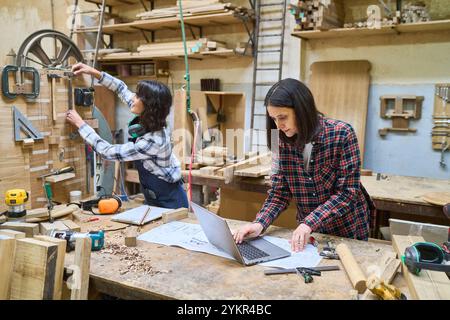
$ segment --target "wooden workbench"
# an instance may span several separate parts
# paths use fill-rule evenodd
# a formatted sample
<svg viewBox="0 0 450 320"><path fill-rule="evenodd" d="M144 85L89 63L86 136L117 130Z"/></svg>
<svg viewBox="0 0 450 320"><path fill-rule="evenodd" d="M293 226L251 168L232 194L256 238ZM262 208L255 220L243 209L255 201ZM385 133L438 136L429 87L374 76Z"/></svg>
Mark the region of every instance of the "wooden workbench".
<svg viewBox="0 0 450 320"><path fill-rule="evenodd" d="M303 278L293 274L264 276L263 272L264 268L258 265L245 267L235 261L203 253L190 251L180 248L139 241L137 247L142 255L150 260L153 270L157 274L150 275L142 273L130 272L121 275L119 270L127 267L127 260L121 260L120 256L99 252L92 252L90 272L90 289L124 299L246 299L268 299L272 300L299 299L350 299L352 287L340 261L323 259L319 265L339 265L342 270L323 272L321 277L314 277L314 283L305 284ZM377 264L385 252L394 250L391 245L381 242L366 242L314 234L320 243L324 245L326 239L333 239L335 243L344 242L349 246L363 270L373 264ZM271 226L267 234L287 238L291 237L291 230ZM106 242L115 241L123 236L124 230L106 231ZM400 273L393 282L409 297L409 292ZM144 230L148 230L162 224L161 220L145 225ZM245 222L229 220L230 229L234 229ZM92 223L80 223L83 231L93 230ZM103 225L110 226L109 217L101 217ZM66 257L66 265L71 263L73 252ZM96 221L94 231L102 225ZM182 221L196 223L191 218Z"/></svg>
<svg viewBox="0 0 450 320"><path fill-rule="evenodd" d="M450 192L450 180L445 180L425 178L390 175L382 175L378 181L376 176L361 176L361 182L373 200L377 209L377 226L388 226L388 218L394 218L446 225L450 225L450 221L444 215L441 207L427 202L422 199L422 196L431 192ZM225 184L224 179L216 178L213 176L206 176L194 175L192 179L194 193L192 198L199 203L203 202L202 186L205 186L265 194L270 187L270 181L266 181L261 178L257 179L253 178L243 178L235 177L231 183ZM187 170L184 174L187 178ZM255 195L259 199L261 196Z"/></svg>

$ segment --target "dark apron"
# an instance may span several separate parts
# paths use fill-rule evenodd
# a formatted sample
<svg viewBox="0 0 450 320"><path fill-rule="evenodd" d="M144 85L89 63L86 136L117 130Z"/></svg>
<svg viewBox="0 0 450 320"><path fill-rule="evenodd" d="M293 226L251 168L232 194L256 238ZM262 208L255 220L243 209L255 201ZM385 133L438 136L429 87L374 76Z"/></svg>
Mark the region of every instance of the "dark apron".
<svg viewBox="0 0 450 320"><path fill-rule="evenodd" d="M145 197L146 203L148 205L165 208L176 209L183 207L188 208L188 199L185 191L183 187L183 180L174 183L170 183L161 179L144 168L142 159L134 162L138 171L142 191Z"/></svg>

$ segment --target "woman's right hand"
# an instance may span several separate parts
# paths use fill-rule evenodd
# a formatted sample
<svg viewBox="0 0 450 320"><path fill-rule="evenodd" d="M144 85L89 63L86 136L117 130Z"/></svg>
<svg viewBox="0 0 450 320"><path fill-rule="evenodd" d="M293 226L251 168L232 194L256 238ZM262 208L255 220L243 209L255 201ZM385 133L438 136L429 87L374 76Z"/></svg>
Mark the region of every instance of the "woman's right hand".
<svg viewBox="0 0 450 320"><path fill-rule="evenodd" d="M242 243L242 242L246 237L253 238L259 236L263 230L263 228L262 224L258 223L251 223L245 225L233 234L234 239L237 244Z"/></svg>
<svg viewBox="0 0 450 320"><path fill-rule="evenodd" d="M80 62L81 63L76 63L76 64L72 66L72 72L73 72L75 76L82 74L87 74L93 76L98 79L102 78L101 77L101 72L96 69L92 67L87 65Z"/></svg>

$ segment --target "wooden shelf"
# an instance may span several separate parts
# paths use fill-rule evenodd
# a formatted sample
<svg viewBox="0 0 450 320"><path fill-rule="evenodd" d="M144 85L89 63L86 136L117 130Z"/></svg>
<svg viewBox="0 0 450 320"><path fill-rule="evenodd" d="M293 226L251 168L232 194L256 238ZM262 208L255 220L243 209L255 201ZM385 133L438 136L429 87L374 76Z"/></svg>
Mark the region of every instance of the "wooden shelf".
<svg viewBox="0 0 450 320"><path fill-rule="evenodd" d="M207 95L223 95L221 96L230 95L243 95L243 93L241 92L231 92L215 91L200 91L203 93Z"/></svg>
<svg viewBox="0 0 450 320"><path fill-rule="evenodd" d="M113 56L106 56L99 58L99 62L123 61L127 61L150 60L177 60L184 59L184 55L174 54L148 55L144 55L138 52L133 52L126 56L125 55ZM187 55L190 59L194 59L201 60L209 58L225 58L234 56L245 57L235 53L231 48L226 50L216 51L197 53Z"/></svg>
<svg viewBox="0 0 450 320"><path fill-rule="evenodd" d="M103 34L126 33L135 33L141 30L148 31L154 31L162 29L169 29L178 30L180 27L180 19L177 17L166 17L168 18L163 18L144 20L137 20L132 22L112 25L103 25ZM233 11L231 12L227 12L214 14L186 16L184 18L185 23L200 27L209 26L225 26L231 24L236 24L241 23L241 20L235 16ZM80 28L75 30L75 33L97 32L97 27L90 27L86 28Z"/></svg>
<svg viewBox="0 0 450 320"><path fill-rule="evenodd" d="M124 5L132 5L139 4L140 2L140 0L106 0L105 5L111 6ZM102 0L86 0L84 1L88 2L101 5L102 4Z"/></svg>
<svg viewBox="0 0 450 320"><path fill-rule="evenodd" d="M305 40L316 39L343 38L341 37L358 37L374 35L399 34L402 33L427 32L434 31L450 31L450 20L440 20L436 21L432 21L419 23L402 24L391 26L385 26L380 29L356 28L347 28L331 29L327 31L314 30L308 31L295 31L291 33L291 35Z"/></svg>

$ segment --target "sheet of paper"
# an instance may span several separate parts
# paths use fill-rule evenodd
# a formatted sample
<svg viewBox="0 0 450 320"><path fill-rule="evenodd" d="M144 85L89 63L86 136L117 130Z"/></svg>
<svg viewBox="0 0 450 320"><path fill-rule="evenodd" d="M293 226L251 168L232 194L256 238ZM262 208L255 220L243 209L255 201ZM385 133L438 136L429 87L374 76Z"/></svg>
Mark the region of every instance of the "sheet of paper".
<svg viewBox="0 0 450 320"><path fill-rule="evenodd" d="M234 259L232 256L211 244L208 241L200 225L181 222L177 221L174 221L160 226L140 235L137 239L139 240L171 246L178 246L189 250L208 253L230 259Z"/></svg>
<svg viewBox="0 0 450 320"><path fill-rule="evenodd" d="M291 251L291 247L289 241L286 239L276 237L268 236L264 236L263 238L268 241L290 252L292 256L284 258L266 262L260 264L261 266L270 267L274 267L278 268L287 269L299 267L316 267L320 262L322 258L319 254L317 248L310 244L306 245L303 251L299 252L295 252Z"/></svg>
<svg viewBox="0 0 450 320"><path fill-rule="evenodd" d="M235 260L232 256L211 244L209 242L200 225L181 222L177 221L169 222L140 235L137 239L149 242L172 246L178 246L189 250L207 253ZM263 266L289 269L297 267L316 267L321 260L321 257L314 246L308 244L303 252L294 253L289 257L259 264ZM290 252L291 252L290 245L288 240L270 236L263 236L264 239Z"/></svg>
<svg viewBox="0 0 450 320"><path fill-rule="evenodd" d="M162 217L162 214L165 212L172 211L173 209L162 208L153 206L144 205L128 210L114 216L111 220L114 221L132 224L139 225L146 212L149 207L150 211L147 216L143 222L145 224L151 221Z"/></svg>

